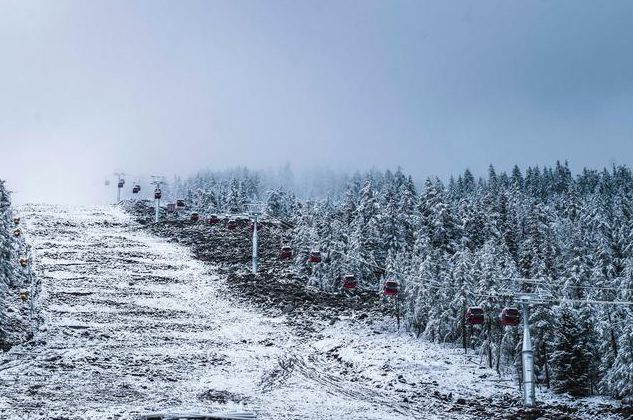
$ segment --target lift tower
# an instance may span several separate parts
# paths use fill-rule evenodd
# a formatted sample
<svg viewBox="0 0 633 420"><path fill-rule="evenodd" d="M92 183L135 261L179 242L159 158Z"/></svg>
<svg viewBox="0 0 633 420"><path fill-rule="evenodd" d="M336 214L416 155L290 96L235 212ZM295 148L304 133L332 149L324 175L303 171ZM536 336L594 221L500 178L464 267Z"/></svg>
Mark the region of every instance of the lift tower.
<svg viewBox="0 0 633 420"><path fill-rule="evenodd" d="M553 294L546 286L542 279L510 279L512 292L510 294L514 300L522 309L523 336L522 345L522 363L523 401L526 408L536 407L534 366L534 358L529 321L529 305L546 304L551 301Z"/></svg>
<svg viewBox="0 0 633 420"><path fill-rule="evenodd" d="M530 408L534 407L536 403L535 398L534 362L533 350L529 326L529 305L538 302L538 298L536 294L532 293L518 293L515 297L515 301L521 305L522 309L523 330L522 351L522 365L523 369L522 373L523 385L524 406Z"/></svg>
<svg viewBox="0 0 633 420"><path fill-rule="evenodd" d="M252 273L257 276L258 262L258 218L262 213L263 204L249 204L248 206L249 212L253 220L253 228L252 265Z"/></svg>
<svg viewBox="0 0 633 420"><path fill-rule="evenodd" d="M161 185L165 185L166 183L163 176L157 175L151 175L152 180L151 184L155 186L154 198L156 203L155 208L155 223L159 223L159 216L160 202L162 195Z"/></svg>
<svg viewBox="0 0 633 420"><path fill-rule="evenodd" d="M122 189L125 183L125 179L123 178L126 174L122 172L115 172L114 175L117 176L117 199L116 204L117 204L121 201L120 198L121 189Z"/></svg>

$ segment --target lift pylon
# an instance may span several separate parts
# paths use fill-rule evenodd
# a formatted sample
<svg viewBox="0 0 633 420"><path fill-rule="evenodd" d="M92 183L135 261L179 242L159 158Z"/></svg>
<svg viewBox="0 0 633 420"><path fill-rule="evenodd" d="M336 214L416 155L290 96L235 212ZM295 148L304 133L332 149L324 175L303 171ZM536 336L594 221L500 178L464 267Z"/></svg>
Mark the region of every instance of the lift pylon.
<svg viewBox="0 0 633 420"><path fill-rule="evenodd" d="M120 193L125 183L125 181L124 177L126 174L122 172L114 172L113 175L117 176L117 199L116 204L117 204L121 201L120 198Z"/></svg>
<svg viewBox="0 0 633 420"><path fill-rule="evenodd" d="M155 207L155 223L159 223L159 217L160 201L162 197L161 185L165 185L166 181L164 180L164 176L156 175L151 175L152 181L150 184L155 185L155 193L154 195L156 204Z"/></svg>
<svg viewBox="0 0 633 420"><path fill-rule="evenodd" d="M252 257L252 273L257 276L258 264L258 218L262 213L263 205L258 203L253 204L248 204L247 207L250 215L253 219L253 242L252 250L253 248Z"/></svg>

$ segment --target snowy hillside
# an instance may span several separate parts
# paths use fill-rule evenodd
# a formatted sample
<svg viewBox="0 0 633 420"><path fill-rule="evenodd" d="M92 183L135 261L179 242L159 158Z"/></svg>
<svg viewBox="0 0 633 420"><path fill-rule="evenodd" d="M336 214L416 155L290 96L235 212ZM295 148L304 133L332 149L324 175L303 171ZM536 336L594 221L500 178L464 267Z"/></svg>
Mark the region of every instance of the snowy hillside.
<svg viewBox="0 0 633 420"><path fill-rule="evenodd" d="M528 167L524 172L516 165L510 173L498 172L491 166L487 177L477 178L468 170L446 183L429 177L421 188L401 171L373 171L348 177L346 182L333 178L326 194L315 198L300 200L293 190L261 188L273 182L263 174L241 171L200 174L175 183L173 194L185 198L190 210L204 214L245 210L245 203L263 201L265 218L291 222L282 240L294 250L292 269L306 283L324 292L340 292L342 275L355 275L359 290L377 293L389 282L397 286L403 327L431 341L471 347L483 353L486 365L519 378L521 370L521 330L504 326L499 320L502 311L517 306L516 293L536 293L542 304L532 306L529 316L533 336L535 379L540 386L577 396L606 395L633 402L633 329L633 173L626 165L601 170L585 169L574 176L566 163L558 163L553 167ZM481 324L469 325L465 316L469 308L480 308ZM308 260L310 251L320 251L324 260L317 264Z"/></svg>
<svg viewBox="0 0 633 420"><path fill-rule="evenodd" d="M249 283L257 283L263 290L281 286L275 273L278 261L263 257L263 268L269 268L261 283L251 281L245 272L220 260L217 264L196 260L196 244L225 244L249 238L246 228L230 234L202 223L174 222L151 227L166 238L151 235L129 215L116 208L69 208L41 205L22 208L36 250L36 270L41 279L40 311L44 319L33 341L3 354L0 369L0 417L10 419L100 419L133 418L138 414L159 411L181 412L186 411L241 410L255 412L262 419L378 419L514 417L521 412L517 390L511 378L498 378L494 370L483 367L479 356L447 346L440 346L416 339L412 334L396 330L394 318L362 302L344 306L340 297L311 298L290 308L268 299L249 298ZM561 400L539 393L545 402L539 412L553 418L602 418L621 418L616 405ZM198 242L202 234L209 240Z"/></svg>

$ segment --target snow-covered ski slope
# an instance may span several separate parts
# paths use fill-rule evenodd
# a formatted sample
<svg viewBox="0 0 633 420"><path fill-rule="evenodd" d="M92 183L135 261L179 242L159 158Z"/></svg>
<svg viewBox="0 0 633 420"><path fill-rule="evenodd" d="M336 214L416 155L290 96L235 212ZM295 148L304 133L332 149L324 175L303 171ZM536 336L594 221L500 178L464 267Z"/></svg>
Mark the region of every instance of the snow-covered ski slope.
<svg viewBox="0 0 633 420"><path fill-rule="evenodd" d="M499 402L485 397L516 391L511 382L492 382L494 373L462 355L393 332L393 325L380 320L371 324L352 317L332 324L324 322L320 331L302 333L286 324L286 315L267 317L229 297L224 281L214 273L214 267L195 260L187 248L147 234L117 207L71 208L43 205L23 206L22 213L36 255L35 266L43 284L38 306L44 319L33 342L0 356L0 419L125 419L144 412L241 410L254 411L262 419L402 419L481 418ZM463 411L454 402L461 397L482 403Z"/></svg>

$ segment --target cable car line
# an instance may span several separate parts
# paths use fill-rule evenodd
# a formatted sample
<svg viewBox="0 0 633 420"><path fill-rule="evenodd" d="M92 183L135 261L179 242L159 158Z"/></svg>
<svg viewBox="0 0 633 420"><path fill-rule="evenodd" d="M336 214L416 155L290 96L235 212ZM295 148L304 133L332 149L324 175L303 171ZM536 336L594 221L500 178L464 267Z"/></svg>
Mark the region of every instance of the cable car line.
<svg viewBox="0 0 633 420"><path fill-rule="evenodd" d="M604 290L627 291L632 291L633 293L633 288L621 288L613 286L591 286L577 285L579 286L573 285L560 285L561 289L562 288L566 287L579 289L578 288L590 290ZM533 284L539 284L552 285L544 280L528 279L522 279L523 282Z"/></svg>
<svg viewBox="0 0 633 420"><path fill-rule="evenodd" d="M329 252L338 254L346 258L354 260L362 264L379 270L397 275L405 279L410 278L404 283L407 285L422 286L437 289L446 289L448 286L427 280L410 280L411 274L405 274L393 270L389 270L374 263L349 255L342 251L335 249L330 249ZM609 305L633 305L633 302L605 300L589 300L561 298L544 298L539 301L550 303L579 303ZM509 291L504 295L494 295L478 293L472 295L473 297L498 299L504 297L511 297L515 292ZM542 284L549 285L548 282L529 279L521 279L524 283ZM633 291L633 289L625 289L615 288L605 288L605 290ZM273 216L268 215L266 216L281 223L285 222ZM584 286L584 288L590 288L593 286ZM594 288L601 288L599 285ZM335 219L342 222L340 219L336 218Z"/></svg>

